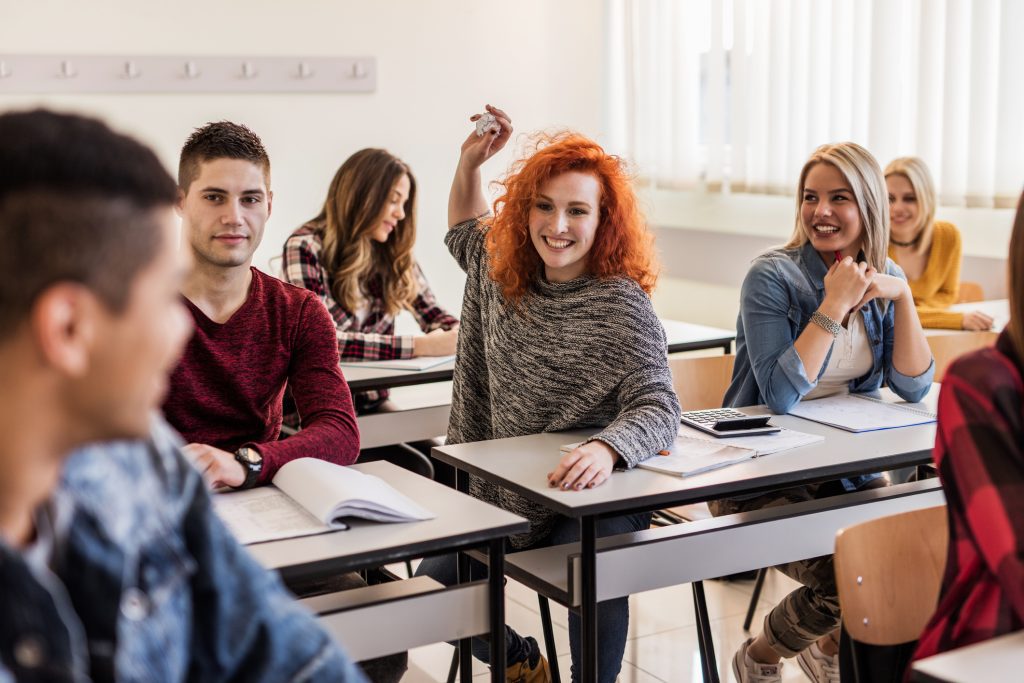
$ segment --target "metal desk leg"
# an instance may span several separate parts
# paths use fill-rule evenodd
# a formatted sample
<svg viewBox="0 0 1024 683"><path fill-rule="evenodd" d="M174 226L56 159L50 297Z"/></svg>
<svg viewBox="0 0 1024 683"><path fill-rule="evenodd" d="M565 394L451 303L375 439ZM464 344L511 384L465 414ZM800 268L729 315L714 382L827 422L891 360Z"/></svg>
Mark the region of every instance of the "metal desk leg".
<svg viewBox="0 0 1024 683"><path fill-rule="evenodd" d="M598 679L598 655L597 651L598 631L596 577L596 518L592 516L583 516L580 521L582 590L580 612L581 612L582 646L581 659L582 679L583 683L595 683Z"/></svg>
<svg viewBox="0 0 1024 683"><path fill-rule="evenodd" d="M493 683L501 683L505 681L506 659L505 617L504 610L504 539L490 540L489 547L488 587L489 599L490 638L490 656L491 676Z"/></svg>
<svg viewBox="0 0 1024 683"><path fill-rule="evenodd" d="M719 683L720 679L718 674L712 634L702 581L694 581L692 585L697 622L698 638L701 656L702 668L704 672L704 679L706 683Z"/></svg>
<svg viewBox="0 0 1024 683"><path fill-rule="evenodd" d="M465 638L458 641L458 645L460 678L461 683L472 683L472 642L471 638ZM467 583L471 581L470 569L470 562L469 558L465 553L457 552L458 564L458 584Z"/></svg>

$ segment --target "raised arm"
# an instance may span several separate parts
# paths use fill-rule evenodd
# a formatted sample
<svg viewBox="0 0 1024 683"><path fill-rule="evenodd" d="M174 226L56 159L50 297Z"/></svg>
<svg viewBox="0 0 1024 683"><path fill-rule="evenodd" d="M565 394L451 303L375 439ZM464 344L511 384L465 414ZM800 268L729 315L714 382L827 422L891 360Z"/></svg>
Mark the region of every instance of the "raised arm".
<svg viewBox="0 0 1024 683"><path fill-rule="evenodd" d="M508 114L497 108L486 104L486 112L494 116L500 129L486 132L480 136L473 130L462 144L460 157L450 192L448 208L448 223L450 228L468 220L486 214L489 208L482 189L480 166L504 147L510 138L513 130ZM474 122L480 118L481 114L475 114L469 119Z"/></svg>

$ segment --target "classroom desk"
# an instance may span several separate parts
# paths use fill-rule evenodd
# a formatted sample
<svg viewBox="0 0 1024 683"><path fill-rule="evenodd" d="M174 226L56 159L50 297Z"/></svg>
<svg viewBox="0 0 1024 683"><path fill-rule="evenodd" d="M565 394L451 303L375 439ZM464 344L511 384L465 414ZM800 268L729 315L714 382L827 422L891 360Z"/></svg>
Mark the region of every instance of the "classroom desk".
<svg viewBox="0 0 1024 683"><path fill-rule="evenodd" d="M956 304L950 307L950 311L959 312L980 311L991 316L995 320L991 331L994 335L1004 329L1009 319L1009 299L996 299L973 302L968 302ZM971 331L961 330L930 328L924 328L925 336L959 335L977 333Z"/></svg>
<svg viewBox="0 0 1024 683"><path fill-rule="evenodd" d="M437 516L433 520L384 524L355 519L348 530L249 545L248 550L264 567L278 571L285 582L376 567L415 558L485 546L496 559L498 570L489 574L488 582L463 583L445 590L437 586L423 594L396 597L380 586L341 593L377 592L379 600L363 602L321 617L322 623L336 635L352 656L360 660L443 640L464 639L490 631L491 642L502 646L492 648L492 661L499 663L492 671L492 681L504 681L504 576L501 570L505 538L529 528L525 519L383 461L352 465L357 470L380 477L402 493L423 504ZM365 618L365 610L379 609L392 618ZM472 666L463 667L464 682L470 679ZM381 642L393 646L387 651L381 651Z"/></svg>
<svg viewBox="0 0 1024 683"><path fill-rule="evenodd" d="M980 680L989 683L1008 683L1024 679L1024 631L1019 631L986 641L946 652L914 662L911 667L913 683L973 683Z"/></svg>
<svg viewBox="0 0 1024 683"><path fill-rule="evenodd" d="M355 364L346 364L341 366L342 372L352 392L375 390L437 382L450 381L453 376L455 361L451 360L427 370L393 370L378 368L367 368L359 367Z"/></svg>
<svg viewBox="0 0 1024 683"><path fill-rule="evenodd" d="M393 390L389 399L382 404L378 410L357 416L361 449L427 440L446 434L451 408L452 381L433 383L399 387Z"/></svg>
<svg viewBox="0 0 1024 683"><path fill-rule="evenodd" d="M446 381L452 380L453 376L455 361L450 361L426 370L393 370L377 368L361 368L354 365L343 365L341 369L352 392L374 390ZM719 348L723 349L724 353L730 353L736 331L671 320L661 320L666 332L668 353Z"/></svg>
<svg viewBox="0 0 1024 683"><path fill-rule="evenodd" d="M645 511L748 494L921 464L930 461L935 435L935 424L856 434L784 414L773 418L774 424L824 436L825 441L688 478L682 478L639 469L614 474L600 487L582 491L562 491L548 487L546 477L560 458L559 445L583 440L597 429L543 434L434 448L434 457L459 469L461 485L465 485L465 472L516 492L560 514L579 519L581 528L580 553L583 681L594 681L597 677L597 632L596 521L600 517ZM743 409L750 414L769 414L765 405ZM926 401L934 409L939 387L934 386ZM710 646L710 628L702 636ZM891 400L895 397L887 390L882 394Z"/></svg>

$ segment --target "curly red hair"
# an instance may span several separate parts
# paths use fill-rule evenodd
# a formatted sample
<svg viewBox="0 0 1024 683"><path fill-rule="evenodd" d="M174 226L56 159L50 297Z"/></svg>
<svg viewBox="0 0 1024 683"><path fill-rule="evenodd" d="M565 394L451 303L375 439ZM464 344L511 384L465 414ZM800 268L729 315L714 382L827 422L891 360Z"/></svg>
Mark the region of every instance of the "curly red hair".
<svg viewBox="0 0 1024 683"><path fill-rule="evenodd" d="M529 235L529 212L542 187L552 178L566 172L574 171L593 174L601 184L600 215L593 244L587 256L589 274L601 278L618 276L633 279L650 295L658 275L652 234L647 227L632 186L632 178L621 158L608 154L595 142L577 133L565 132L552 135L540 134L534 139L534 153L516 162L505 179L497 184L505 191L493 203L494 213L486 239L486 248L490 258L490 278L499 284L505 297L517 303L525 296L542 263Z"/></svg>

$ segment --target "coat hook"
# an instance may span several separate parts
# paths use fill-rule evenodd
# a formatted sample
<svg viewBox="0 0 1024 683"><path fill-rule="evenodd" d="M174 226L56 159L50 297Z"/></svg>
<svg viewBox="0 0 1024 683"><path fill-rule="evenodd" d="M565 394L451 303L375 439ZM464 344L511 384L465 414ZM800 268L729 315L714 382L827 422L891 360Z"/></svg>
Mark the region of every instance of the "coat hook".
<svg viewBox="0 0 1024 683"><path fill-rule="evenodd" d="M250 79L255 78L258 74L255 68L251 62L245 61L242 65L242 77L246 79Z"/></svg>
<svg viewBox="0 0 1024 683"><path fill-rule="evenodd" d="M194 79L199 77L200 75L199 69L194 61L187 61L184 66L184 76L189 79Z"/></svg>
<svg viewBox="0 0 1024 683"><path fill-rule="evenodd" d="M141 75L134 61L129 60L125 62L124 69L123 77L129 79L136 79Z"/></svg>
<svg viewBox="0 0 1024 683"><path fill-rule="evenodd" d="M61 65L61 69L59 77L64 78L73 78L77 76L77 72L74 68L73 63L69 60L62 60Z"/></svg>
<svg viewBox="0 0 1024 683"><path fill-rule="evenodd" d="M367 71L363 66L361 62L357 61L353 63L351 72L351 76L354 78L361 79L367 77Z"/></svg>
<svg viewBox="0 0 1024 683"><path fill-rule="evenodd" d="M313 70L308 63L304 62L300 62L298 66L298 78L302 79L306 79L311 78L314 74Z"/></svg>

